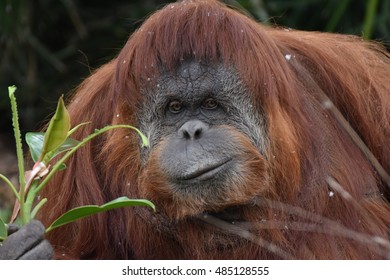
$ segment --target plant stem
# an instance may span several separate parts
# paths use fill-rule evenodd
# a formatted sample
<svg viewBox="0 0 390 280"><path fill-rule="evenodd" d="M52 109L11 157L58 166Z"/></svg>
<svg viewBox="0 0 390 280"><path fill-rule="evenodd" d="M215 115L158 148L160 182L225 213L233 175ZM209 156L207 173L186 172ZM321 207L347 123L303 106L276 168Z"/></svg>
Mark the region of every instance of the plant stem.
<svg viewBox="0 0 390 280"><path fill-rule="evenodd" d="M0 178L4 180L11 189L15 196L18 201L19 201L19 196L18 192L16 188L9 179L2 174L0 174Z"/></svg>
<svg viewBox="0 0 390 280"><path fill-rule="evenodd" d="M39 181L32 178L31 179L29 189L25 201L25 206L24 210L25 212L23 213L26 218L24 218L28 221L31 220L32 216L31 210L34 203L35 198L38 194L36 191ZM36 176L34 175L33 175L34 177Z"/></svg>
<svg viewBox="0 0 390 280"><path fill-rule="evenodd" d="M81 123L76 126L69 131L67 136L69 137L78 129L83 126L92 123L90 122L85 122Z"/></svg>
<svg viewBox="0 0 390 280"><path fill-rule="evenodd" d="M22 224L25 224L27 222L26 218L24 214L24 201L25 193L24 195L25 183L25 175L24 162L22 145L21 136L18 119L18 115L16 99L14 93L17 87L13 86L8 88L10 101L11 101L12 119L16 146L16 150L18 163L19 175L19 182L20 186L19 191L19 196L20 210L22 214L21 219L22 217Z"/></svg>
<svg viewBox="0 0 390 280"><path fill-rule="evenodd" d="M31 219L34 219L37 213L47 201L47 198L42 199L37 205L36 205L32 211L30 217L31 215Z"/></svg>

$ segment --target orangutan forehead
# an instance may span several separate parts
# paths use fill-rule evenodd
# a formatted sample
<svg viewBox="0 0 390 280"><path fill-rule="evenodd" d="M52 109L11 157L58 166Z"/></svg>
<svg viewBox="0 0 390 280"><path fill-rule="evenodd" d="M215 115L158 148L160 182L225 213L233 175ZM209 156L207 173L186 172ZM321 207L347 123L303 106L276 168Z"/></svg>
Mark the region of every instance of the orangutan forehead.
<svg viewBox="0 0 390 280"><path fill-rule="evenodd" d="M173 70L161 70L160 75L155 81L148 82L141 85L141 93L144 98L143 105L140 105L143 109L149 111L149 108L154 108L163 105L169 100L176 99L185 100L190 103L196 103L209 98L218 99L218 102L225 105L228 109L234 111L237 104L238 108L244 102L246 107L252 106L251 97L240 76L233 66L226 66L221 63L215 63L197 62L193 60L187 60Z"/></svg>
<svg viewBox="0 0 390 280"><path fill-rule="evenodd" d="M157 80L155 87L157 95L157 100L160 95L167 97L170 95L175 95L180 94L189 100L194 100L198 98L204 98L218 93L218 99L223 99L223 97L220 93L233 90L233 86L237 93L245 92L240 79L234 68L225 66L220 63L207 63L197 62L193 61L187 61L180 65L174 71L162 71L161 75Z"/></svg>
<svg viewBox="0 0 390 280"><path fill-rule="evenodd" d="M197 62L189 60L183 63L179 66L175 72L175 76L180 79L187 80L191 81L195 83L198 82L203 79L208 79L222 68L223 69L219 64L215 63L207 63Z"/></svg>
<svg viewBox="0 0 390 280"><path fill-rule="evenodd" d="M185 84L190 87L193 88L199 87L202 83L208 83L211 79L215 79L217 74L222 71L227 72L229 71L220 66L219 63L213 63L197 62L193 60L187 60L181 64L176 67L176 69L170 70L162 69L160 72L160 76L158 80L161 83L166 83L166 81L172 82L173 81L178 84Z"/></svg>

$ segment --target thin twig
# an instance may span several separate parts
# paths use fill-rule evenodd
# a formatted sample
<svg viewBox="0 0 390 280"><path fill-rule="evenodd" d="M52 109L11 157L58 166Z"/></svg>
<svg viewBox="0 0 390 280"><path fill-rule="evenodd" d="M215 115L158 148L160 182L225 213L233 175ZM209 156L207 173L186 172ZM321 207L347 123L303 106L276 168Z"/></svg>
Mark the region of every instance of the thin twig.
<svg viewBox="0 0 390 280"><path fill-rule="evenodd" d="M253 234L244 228L228 223L211 215L207 214L199 215L199 219L216 227L236 235L242 238L250 241L264 248L278 256L284 259L290 260L295 258L293 256L279 247L265 240L260 237Z"/></svg>
<svg viewBox="0 0 390 280"><path fill-rule="evenodd" d="M314 80L310 74L294 57L289 58L290 63L295 69L301 78L306 82L308 86L312 88L319 99L324 109L329 110L333 115L342 127L371 163L389 189L390 189L390 175L383 167L367 146L345 118L342 114L333 103L327 95L319 86Z"/></svg>

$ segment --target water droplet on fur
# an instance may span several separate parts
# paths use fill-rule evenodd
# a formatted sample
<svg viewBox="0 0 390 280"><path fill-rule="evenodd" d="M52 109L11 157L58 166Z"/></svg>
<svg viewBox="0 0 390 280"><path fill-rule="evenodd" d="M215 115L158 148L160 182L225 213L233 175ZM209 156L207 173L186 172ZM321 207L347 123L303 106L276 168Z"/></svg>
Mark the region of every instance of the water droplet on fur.
<svg viewBox="0 0 390 280"><path fill-rule="evenodd" d="M291 58L292 57L291 54L286 54L285 57L288 62Z"/></svg>
<svg viewBox="0 0 390 280"><path fill-rule="evenodd" d="M329 193L329 197L333 197L334 196L334 192L330 191Z"/></svg>
<svg viewBox="0 0 390 280"><path fill-rule="evenodd" d="M333 105L331 101L329 100L327 100L322 103L322 104L325 109L329 109L332 108Z"/></svg>
<svg viewBox="0 0 390 280"><path fill-rule="evenodd" d="M120 114L117 114L116 116L117 118L120 117Z"/></svg>

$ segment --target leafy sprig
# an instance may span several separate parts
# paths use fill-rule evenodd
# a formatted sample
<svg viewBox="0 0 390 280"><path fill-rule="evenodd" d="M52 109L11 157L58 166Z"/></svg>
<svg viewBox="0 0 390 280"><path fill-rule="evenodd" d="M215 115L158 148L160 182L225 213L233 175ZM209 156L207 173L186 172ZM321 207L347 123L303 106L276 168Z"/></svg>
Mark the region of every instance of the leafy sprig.
<svg viewBox="0 0 390 280"><path fill-rule="evenodd" d="M148 139L135 127L128 125L112 125L97 129L91 134L80 141L75 140L69 137L78 129L90 123L82 123L71 129L71 125L70 116L66 108L62 97L60 97L55 114L53 116L45 133L39 132L30 132L26 134L26 141L29 147L32 159L35 163L32 170L25 172L21 135L18 120L18 116L17 105L15 95L16 87L13 86L8 89L11 103L12 113L12 118L15 138L19 172L19 191L6 176L0 174L0 179L4 180L15 196L16 200L14 210L11 218L10 223L14 222L17 217L20 217L20 222L22 226L35 217L47 200L48 199L44 198L37 202L37 198L40 192L47 184L56 172L66 168L65 161L80 148L97 136L110 130L122 128L134 130L140 135L143 146L148 146ZM82 206L72 209L65 213L51 224L46 230L46 232L88 216L122 207L137 206L146 206L155 210L154 204L148 200L140 199L131 199L127 197L120 197L100 206L96 205L90 205ZM7 239L7 225L0 217L0 241ZM57 158L56 162L52 164L53 158Z"/></svg>

